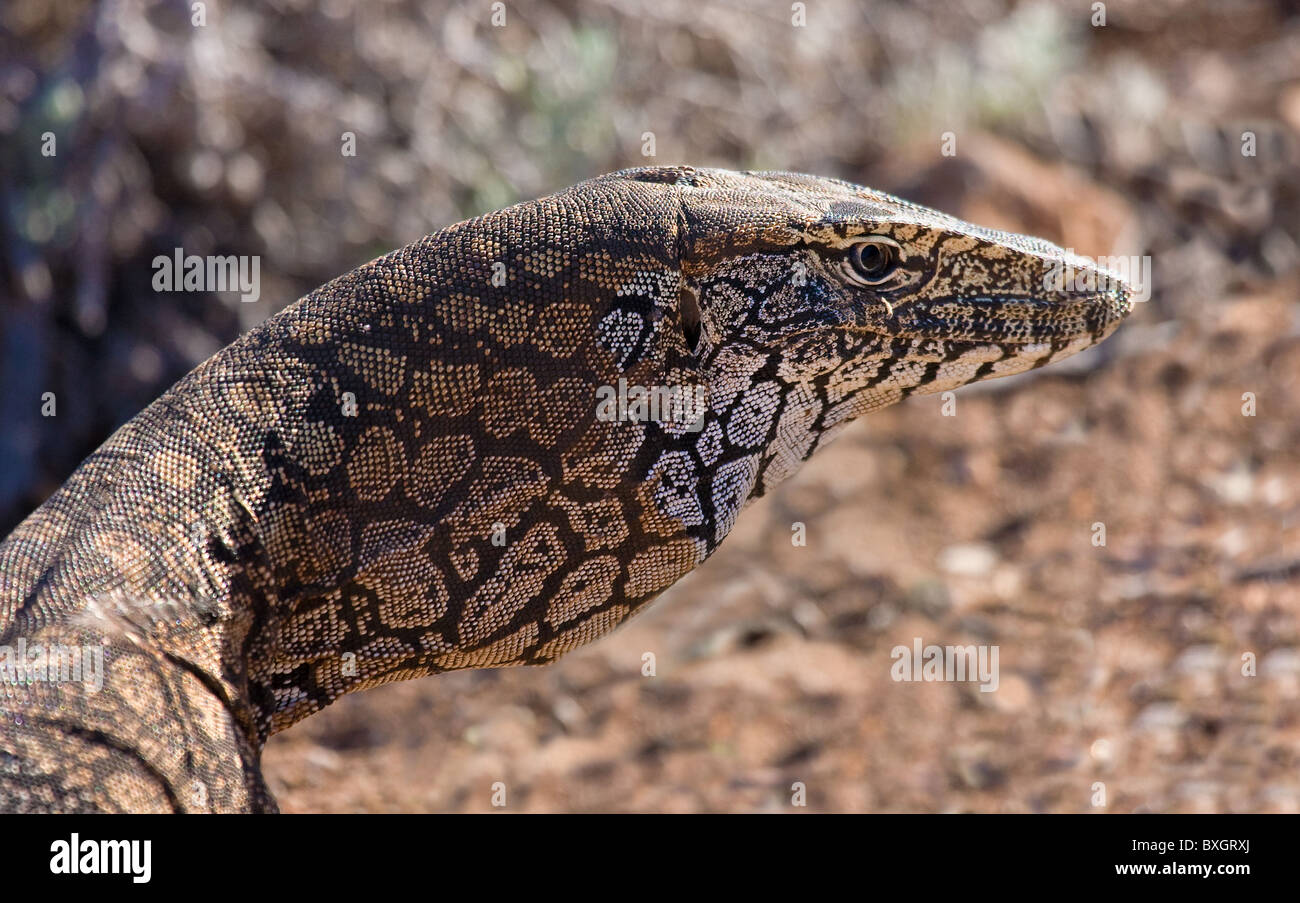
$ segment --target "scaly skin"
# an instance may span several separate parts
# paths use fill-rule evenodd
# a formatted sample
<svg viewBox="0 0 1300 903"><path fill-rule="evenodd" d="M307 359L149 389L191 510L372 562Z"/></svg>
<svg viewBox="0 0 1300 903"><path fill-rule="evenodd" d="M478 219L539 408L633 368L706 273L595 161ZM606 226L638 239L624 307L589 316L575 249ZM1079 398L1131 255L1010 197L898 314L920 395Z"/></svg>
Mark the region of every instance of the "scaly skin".
<svg viewBox="0 0 1300 903"><path fill-rule="evenodd" d="M267 738L351 691L454 669L547 663L611 630L714 552L746 503L768 491L854 418L907 397L1037 367L1097 343L1131 310L1121 283L1086 292L1045 290L1044 276L1066 253L1042 241L990 231L849 183L785 173L740 173L679 167L624 171L448 228L333 280L217 353L116 433L0 546L0 644L101 646L107 664L101 691L79 681L0 683L0 810L274 810L258 764ZM623 379L632 387L688 387L707 402L702 422L602 418L599 393ZM872 287L851 255L868 234L894 241L892 273Z"/></svg>

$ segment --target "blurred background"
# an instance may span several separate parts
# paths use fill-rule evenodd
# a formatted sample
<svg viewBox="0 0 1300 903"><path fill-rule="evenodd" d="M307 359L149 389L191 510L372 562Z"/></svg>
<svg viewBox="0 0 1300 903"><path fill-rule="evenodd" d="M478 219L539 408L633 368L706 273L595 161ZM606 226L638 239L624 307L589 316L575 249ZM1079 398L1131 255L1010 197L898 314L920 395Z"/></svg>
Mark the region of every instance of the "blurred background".
<svg viewBox="0 0 1300 903"><path fill-rule="evenodd" d="M621 630L548 668L456 673L356 694L270 741L264 764L285 811L490 811L492 782L506 782L510 811L791 811L791 784L804 782L809 811L1300 811L1300 4L1293 2L954 2L941 4L563 0L503 4L360 0L236 2L7 0L0 9L0 534L8 531L63 481L80 460L177 378L245 330L329 278L452 222L616 169L656 163L805 171L869 184L982 224L1040 235L1088 255L1151 255L1153 294L1110 341L1059 366L960 390L956 417L941 416L938 396L920 397L867 418L744 516L718 555ZM179 246L188 253L260 256L262 298L153 292L151 258ZM932 644L997 644L1001 687L892 682L890 650L920 637ZM43 392L56 393L57 417L40 416ZM807 546L791 546L794 521L807 524ZM657 655L657 676L641 676L644 652ZM341 153L344 132L355 135L355 157Z"/></svg>

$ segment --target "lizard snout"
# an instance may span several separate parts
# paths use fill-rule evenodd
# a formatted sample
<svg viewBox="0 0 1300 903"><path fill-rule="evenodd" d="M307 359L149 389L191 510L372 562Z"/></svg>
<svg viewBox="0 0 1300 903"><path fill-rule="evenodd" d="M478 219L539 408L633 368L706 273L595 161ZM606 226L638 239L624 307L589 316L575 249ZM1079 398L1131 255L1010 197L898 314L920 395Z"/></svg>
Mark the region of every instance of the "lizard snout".
<svg viewBox="0 0 1300 903"><path fill-rule="evenodd" d="M1082 321L1094 343L1099 342L1115 331L1121 321L1131 313L1135 302L1141 295L1132 275L1136 270L1141 280L1140 259L1136 258L1122 264L1122 269L1114 269L1083 258L1073 258L1063 266L1048 270L1049 279L1059 279L1059 283L1047 287L1055 289L1060 304L1069 308ZM1056 270L1063 270L1058 276Z"/></svg>

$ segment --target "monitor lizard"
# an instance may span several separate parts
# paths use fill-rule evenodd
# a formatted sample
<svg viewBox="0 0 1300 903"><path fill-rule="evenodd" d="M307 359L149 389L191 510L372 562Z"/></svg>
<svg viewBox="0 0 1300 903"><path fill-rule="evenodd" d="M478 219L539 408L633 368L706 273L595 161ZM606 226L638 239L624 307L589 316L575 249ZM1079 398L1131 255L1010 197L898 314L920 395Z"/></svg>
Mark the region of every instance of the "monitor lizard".
<svg viewBox="0 0 1300 903"><path fill-rule="evenodd" d="M546 664L610 631L715 552L745 505L769 491L857 417L909 397L1044 366L1106 338L1133 307L1130 286L1046 241L990 230L849 182L792 173L738 172L680 166L630 169L446 228L328 282L216 353L115 433L0 546L0 652L13 667L0 683L0 811L275 811L258 763L266 739L351 691L454 669ZM1054 284L1061 271L1085 277ZM102 659L101 680L85 679Z"/></svg>

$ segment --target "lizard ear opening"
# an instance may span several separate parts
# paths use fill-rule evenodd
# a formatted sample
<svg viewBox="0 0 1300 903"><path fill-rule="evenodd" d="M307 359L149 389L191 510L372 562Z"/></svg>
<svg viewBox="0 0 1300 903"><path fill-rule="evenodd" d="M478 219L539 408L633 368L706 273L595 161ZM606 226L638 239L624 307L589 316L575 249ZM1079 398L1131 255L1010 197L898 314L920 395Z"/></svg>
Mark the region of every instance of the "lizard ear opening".
<svg viewBox="0 0 1300 903"><path fill-rule="evenodd" d="M701 328L701 313L698 300L694 292L684 286L679 291L679 320L687 346L691 353L695 353L699 345Z"/></svg>

